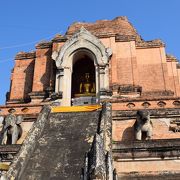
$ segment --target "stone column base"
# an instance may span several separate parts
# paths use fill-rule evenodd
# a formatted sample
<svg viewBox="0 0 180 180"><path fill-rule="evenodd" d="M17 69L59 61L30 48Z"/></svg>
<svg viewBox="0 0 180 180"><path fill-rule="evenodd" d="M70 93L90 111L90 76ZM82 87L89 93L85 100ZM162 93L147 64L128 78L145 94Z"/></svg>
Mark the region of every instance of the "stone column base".
<svg viewBox="0 0 180 180"><path fill-rule="evenodd" d="M31 103L37 103L41 102L47 97L47 93L42 91L40 92L33 92L29 93L29 95L31 99Z"/></svg>

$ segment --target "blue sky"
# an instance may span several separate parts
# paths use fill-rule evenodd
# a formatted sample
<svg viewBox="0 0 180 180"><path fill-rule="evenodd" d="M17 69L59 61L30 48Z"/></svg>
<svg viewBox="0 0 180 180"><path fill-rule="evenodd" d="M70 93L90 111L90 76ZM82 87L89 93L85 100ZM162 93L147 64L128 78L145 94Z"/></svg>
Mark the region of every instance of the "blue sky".
<svg viewBox="0 0 180 180"><path fill-rule="evenodd" d="M127 16L130 21L145 40L150 40L158 38L162 39L166 44L166 49L167 53L173 54L180 60L180 0L101 0L31 0L27 1L23 0L1 0L0 3L0 104L4 104L6 91L9 91L10 83L10 74L14 64L14 57L18 51L30 51L34 50L34 45L39 41L44 40L48 40L54 37L55 34L59 33L64 34L68 26L74 22L80 21L91 22L101 19L113 19L118 16Z"/></svg>

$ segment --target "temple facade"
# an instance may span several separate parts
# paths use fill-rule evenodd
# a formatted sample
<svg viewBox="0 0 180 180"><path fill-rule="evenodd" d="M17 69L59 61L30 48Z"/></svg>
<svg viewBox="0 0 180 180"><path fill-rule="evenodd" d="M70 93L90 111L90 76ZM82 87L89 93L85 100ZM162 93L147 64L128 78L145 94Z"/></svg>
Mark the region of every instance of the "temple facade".
<svg viewBox="0 0 180 180"><path fill-rule="evenodd" d="M46 180L55 177L61 179L104 179L130 179L134 178L145 179L151 178L162 179L180 179L180 163L179 159L180 139L180 66L177 58L167 53L165 49L165 43L159 39L145 41L136 30L126 17L118 17L112 20L100 20L93 23L73 23L64 35L57 34L52 40L38 43L34 52L19 52L15 57L15 64L11 76L10 90L7 94L5 105L0 106L0 115L3 122L10 113L17 117L17 127L21 126L22 132L16 143L1 143L0 150L2 155L0 167L7 179L11 177L19 179L44 179L43 173L48 170L33 171L37 164L38 159L43 162L43 156L47 154L40 148L41 144L51 147L50 140L54 135L57 139L64 133L62 142L51 140L55 144L64 142L63 138L73 144L71 137L79 139L76 135L83 137L78 143L78 148L82 148L77 158L72 150L75 146L64 145L66 149L60 148L62 152L67 150L74 166L68 161L69 171L63 170L64 166L58 169L58 173L54 171L55 167L46 174ZM27 151L30 156L28 160L22 154ZM61 127L56 121L63 118ZM17 166L20 162L25 163L24 167ZM4 161L8 168L1 168ZM98 163L93 164L91 160L95 158ZM53 126L57 134L51 133ZM24 119L18 122L19 115ZM3 124L1 134L5 132ZM49 157L48 161L53 161L53 157ZM84 131L80 134L81 125ZM37 152L41 152L36 160ZM86 152L90 154L84 159ZM58 154L53 144L52 148ZM41 138L45 138L45 145ZM33 149L27 145L31 143ZM75 133L70 135L69 130ZM91 107L93 112L88 112ZM84 165L87 160L89 165ZM72 120L69 124L65 122ZM80 131L74 132L76 128ZM62 163L60 158L58 163ZM49 166L44 163L44 167ZM47 122L51 124L46 126ZM98 170L100 166L102 171ZM80 172L83 167L83 173Z"/></svg>
<svg viewBox="0 0 180 180"><path fill-rule="evenodd" d="M129 97L147 97L152 96L165 97L178 97L180 92L179 87L179 67L177 59L173 56L166 53L165 48L165 44L160 40L144 41L134 28L125 17L120 17L110 21L106 20L98 21L94 24L86 23L76 23L70 26L65 36L58 35L49 42L42 42L36 45L36 51L28 53L21 52L16 55L15 60L15 64L11 78L11 86L8 99L6 104L29 103L40 103L45 101L53 92L63 94L59 101L62 106L69 106L73 105L73 101L74 95L80 93L80 85L85 79L85 74L89 72L89 81L94 84L93 96L97 102L105 98L113 98L120 94L119 88L123 95L123 89L133 89L134 93L129 93Z"/></svg>

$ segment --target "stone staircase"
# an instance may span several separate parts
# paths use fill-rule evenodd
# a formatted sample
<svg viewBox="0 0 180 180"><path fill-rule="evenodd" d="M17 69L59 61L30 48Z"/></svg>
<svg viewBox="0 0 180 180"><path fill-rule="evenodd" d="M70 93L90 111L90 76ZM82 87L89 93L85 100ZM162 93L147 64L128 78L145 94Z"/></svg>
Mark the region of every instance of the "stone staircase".
<svg viewBox="0 0 180 180"><path fill-rule="evenodd" d="M84 165L84 159L85 153L89 150L93 140L93 136L97 131L100 115L100 111L86 112L57 113L50 113L50 110L46 107L41 113L37 121L25 141L20 151L14 160L7 174L7 178L14 177L19 180L48 180L52 179L65 180L79 180L81 175L81 169Z"/></svg>

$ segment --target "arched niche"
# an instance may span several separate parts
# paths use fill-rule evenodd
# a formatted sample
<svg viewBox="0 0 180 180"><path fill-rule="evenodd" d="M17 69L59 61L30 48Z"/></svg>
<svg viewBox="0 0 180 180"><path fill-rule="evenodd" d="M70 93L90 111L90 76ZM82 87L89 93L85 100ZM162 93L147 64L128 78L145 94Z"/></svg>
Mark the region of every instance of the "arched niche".
<svg viewBox="0 0 180 180"><path fill-rule="evenodd" d="M62 96L61 105L66 106L70 106L71 104L72 92L72 81L73 65L78 61L80 56L83 55L89 57L86 59L88 59L92 60L95 68L95 73L96 93L97 103L98 103L100 99L105 97L107 92L109 91L109 61L110 57L112 54L110 49L109 48L105 48L101 41L93 35L88 31L82 27L82 28L69 39L58 52L54 50L52 57L56 62L57 69L56 78L56 92L62 92Z"/></svg>
<svg viewBox="0 0 180 180"><path fill-rule="evenodd" d="M74 98L75 98L79 96L85 96L87 95L92 96L96 96L96 78L95 67L93 59L86 51L82 50L80 50L74 54L73 61L72 76L72 80L71 97Z"/></svg>

